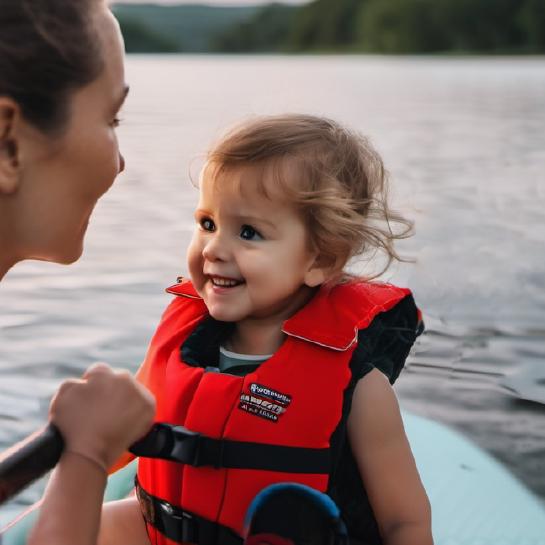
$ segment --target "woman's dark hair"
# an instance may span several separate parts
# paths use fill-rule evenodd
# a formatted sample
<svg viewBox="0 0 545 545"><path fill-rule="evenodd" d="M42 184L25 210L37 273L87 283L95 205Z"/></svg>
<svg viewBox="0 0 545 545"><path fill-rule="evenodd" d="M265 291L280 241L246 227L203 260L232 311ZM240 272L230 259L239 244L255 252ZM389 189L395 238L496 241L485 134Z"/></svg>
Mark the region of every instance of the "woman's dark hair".
<svg viewBox="0 0 545 545"><path fill-rule="evenodd" d="M69 95L94 80L103 70L101 46L91 23L92 10L102 0L0 0L0 96L10 97L18 103L26 120L45 132L62 131L69 117Z"/></svg>

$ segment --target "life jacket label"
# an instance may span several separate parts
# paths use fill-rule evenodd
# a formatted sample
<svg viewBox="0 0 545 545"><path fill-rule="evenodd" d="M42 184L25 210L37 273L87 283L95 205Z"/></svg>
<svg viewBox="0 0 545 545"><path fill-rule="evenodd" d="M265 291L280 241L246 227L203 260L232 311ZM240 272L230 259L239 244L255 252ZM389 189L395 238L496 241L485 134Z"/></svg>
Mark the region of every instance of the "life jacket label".
<svg viewBox="0 0 545 545"><path fill-rule="evenodd" d="M278 403L283 406L287 407L291 402L291 396L279 392L257 383L252 383L250 386L250 391L252 394L260 396L269 399Z"/></svg>
<svg viewBox="0 0 545 545"><path fill-rule="evenodd" d="M283 407L270 401L266 400L247 394L241 394L240 399L239 408L254 415L260 416L270 421L277 422L280 415L284 413L286 409Z"/></svg>
<svg viewBox="0 0 545 545"><path fill-rule="evenodd" d="M249 388L251 394L242 393L240 397L240 402L238 408L249 413L263 418L272 422L278 422L280 416L284 413L291 402L291 396L271 389L265 386L256 383L252 383Z"/></svg>

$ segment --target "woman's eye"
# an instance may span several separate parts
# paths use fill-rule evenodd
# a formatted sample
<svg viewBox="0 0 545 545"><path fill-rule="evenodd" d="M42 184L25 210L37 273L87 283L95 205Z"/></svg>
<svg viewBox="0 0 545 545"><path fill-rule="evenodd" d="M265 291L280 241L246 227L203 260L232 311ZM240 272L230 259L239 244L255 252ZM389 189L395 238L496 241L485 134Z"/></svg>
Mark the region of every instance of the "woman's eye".
<svg viewBox="0 0 545 545"><path fill-rule="evenodd" d="M205 218L200 221L200 225L203 230L208 231L214 231L215 227L214 223L211 219L207 218Z"/></svg>
<svg viewBox="0 0 545 545"><path fill-rule="evenodd" d="M248 225L243 225L241 229L240 236L242 239L249 240L260 240L263 238L262 237L259 232L252 227Z"/></svg>
<svg viewBox="0 0 545 545"><path fill-rule="evenodd" d="M113 127L116 128L120 126L122 122L122 119L118 117L117 117L113 119L112 124Z"/></svg>

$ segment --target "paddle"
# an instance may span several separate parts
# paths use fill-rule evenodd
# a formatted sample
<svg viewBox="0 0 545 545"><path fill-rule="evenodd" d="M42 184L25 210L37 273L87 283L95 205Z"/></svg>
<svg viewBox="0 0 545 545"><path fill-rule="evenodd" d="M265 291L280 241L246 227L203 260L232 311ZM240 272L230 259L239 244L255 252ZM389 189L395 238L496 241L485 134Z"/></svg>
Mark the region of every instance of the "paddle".
<svg viewBox="0 0 545 545"><path fill-rule="evenodd" d="M45 428L35 433L17 444L0 456L0 505L18 493L35 480L41 477L55 466L60 459L64 446L64 441L60 432L53 424L48 424ZM191 447L196 448L198 438L198 434L189 432L182 427L178 427L163 423L155 423L144 437L134 443L129 450L133 455L167 459L168 460L176 459L177 448L183 453ZM184 448L179 447L180 441L184 441Z"/></svg>
<svg viewBox="0 0 545 545"><path fill-rule="evenodd" d="M45 429L35 433L16 445L0 456L0 505L12 497L32 482L42 476L54 467L60 458L64 445L63 439L58 429L50 423Z"/></svg>

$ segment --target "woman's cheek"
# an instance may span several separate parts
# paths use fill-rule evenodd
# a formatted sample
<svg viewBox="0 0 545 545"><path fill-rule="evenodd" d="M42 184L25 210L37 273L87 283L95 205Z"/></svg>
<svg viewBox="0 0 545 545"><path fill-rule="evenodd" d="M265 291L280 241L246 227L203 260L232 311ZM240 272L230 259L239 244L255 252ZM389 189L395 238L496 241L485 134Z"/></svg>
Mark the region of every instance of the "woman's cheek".
<svg viewBox="0 0 545 545"><path fill-rule="evenodd" d="M116 135L114 129L110 127L104 141L104 147L101 154L104 159L104 169L102 179L103 184L101 194L105 193L113 184L116 178L124 169L124 160L120 154Z"/></svg>

